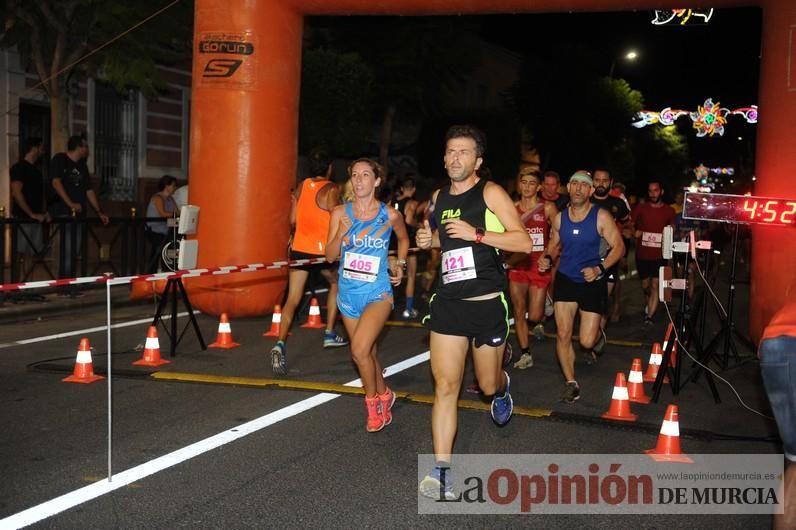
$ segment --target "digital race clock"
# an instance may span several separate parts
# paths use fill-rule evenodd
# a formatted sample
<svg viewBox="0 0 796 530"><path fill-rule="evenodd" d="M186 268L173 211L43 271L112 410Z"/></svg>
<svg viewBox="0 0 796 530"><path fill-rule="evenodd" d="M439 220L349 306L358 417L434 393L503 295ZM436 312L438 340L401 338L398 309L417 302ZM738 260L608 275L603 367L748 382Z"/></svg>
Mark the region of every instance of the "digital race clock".
<svg viewBox="0 0 796 530"><path fill-rule="evenodd" d="M731 195L711 193L695 193L687 192L684 199L683 218L734 223L750 223L774 225L796 226L796 199L781 199L765 197Z"/></svg>

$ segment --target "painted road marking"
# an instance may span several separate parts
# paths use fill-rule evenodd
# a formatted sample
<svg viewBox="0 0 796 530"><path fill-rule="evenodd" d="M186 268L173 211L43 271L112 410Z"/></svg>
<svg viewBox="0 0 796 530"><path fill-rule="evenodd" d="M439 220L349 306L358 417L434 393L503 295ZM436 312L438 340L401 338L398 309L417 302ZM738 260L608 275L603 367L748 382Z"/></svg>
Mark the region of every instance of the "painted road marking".
<svg viewBox="0 0 796 530"><path fill-rule="evenodd" d="M56 334L25 339L20 340L8 343L4 343L0 344L0 348L5 348L20 345L30 344L74 336L106 331L107 326L100 326ZM111 329L123 328L143 324L147 324L152 322L152 318L149 318L119 323L111 325ZM182 312L177 314L178 317L188 316L188 312ZM161 319L170 319L171 315L163 315ZM200 311L194 311L196 315Z"/></svg>
<svg viewBox="0 0 796 530"><path fill-rule="evenodd" d="M22 511L0 520L0 530L25 527L138 481L156 473L251 434L289 418L338 398L342 394L321 393L225 431L197 442L114 475L111 483L106 479L83 487ZM385 375L389 376L428 361L431 353L427 351L387 367ZM360 378L343 385L349 387L361 387Z"/></svg>
<svg viewBox="0 0 796 530"><path fill-rule="evenodd" d="M149 375L155 380L238 386L257 387L261 388L270 387L277 387L282 389L316 391L350 395L364 395L364 390L360 387L313 381L288 380L261 378L255 378L174 372L156 372ZM419 394L403 391L393 390L396 398L416 403L429 404L433 402L433 395L427 394ZM514 406L514 415L533 417L548 417L552 415L553 411L549 409L541 409ZM474 410L490 411L491 405L480 401L466 400L459 400L459 408Z"/></svg>

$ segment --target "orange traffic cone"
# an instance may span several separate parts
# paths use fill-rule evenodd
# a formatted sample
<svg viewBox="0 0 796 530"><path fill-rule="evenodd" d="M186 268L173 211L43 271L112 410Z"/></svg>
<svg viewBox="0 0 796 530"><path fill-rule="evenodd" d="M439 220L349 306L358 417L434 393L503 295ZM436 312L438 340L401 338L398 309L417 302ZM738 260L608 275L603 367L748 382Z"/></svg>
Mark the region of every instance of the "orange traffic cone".
<svg viewBox="0 0 796 530"><path fill-rule="evenodd" d="M269 331L262 333L263 336L275 337L279 335L280 328L281 322L281 305L275 305L272 317L271 327Z"/></svg>
<svg viewBox="0 0 796 530"><path fill-rule="evenodd" d="M670 365L672 368L676 368L677 358L678 349L677 346L678 346L677 342L674 342L670 356Z"/></svg>
<svg viewBox="0 0 796 530"><path fill-rule="evenodd" d="M311 300L309 311L309 317L306 323L300 326L303 328L308 328L317 329L324 328L325 324L321 321L320 307L316 298L314 296Z"/></svg>
<svg viewBox="0 0 796 530"><path fill-rule="evenodd" d="M76 361L72 375L63 379L62 382L67 382L89 384L106 378L94 374L90 346L88 338L82 338L78 348Z"/></svg>
<svg viewBox="0 0 796 530"><path fill-rule="evenodd" d="M636 403L648 404L651 398L645 395L645 391L643 382L641 358L634 358L631 367L628 378L628 393L629 401Z"/></svg>
<svg viewBox="0 0 796 530"><path fill-rule="evenodd" d="M662 347L662 351L665 351L666 348L671 337L671 336L673 329L672 323L670 322L667 326L667 327L664 338Z"/></svg>
<svg viewBox="0 0 796 530"><path fill-rule="evenodd" d="M646 373L643 378L643 382L655 382L659 369L662 362L662 355L660 343L654 343L652 348ZM664 375L664 383L669 383L668 377Z"/></svg>
<svg viewBox="0 0 796 530"><path fill-rule="evenodd" d="M221 313L218 327L217 338L215 342L209 345L210 348L232 349L241 345L233 341L230 324L226 313Z"/></svg>
<svg viewBox="0 0 796 530"><path fill-rule="evenodd" d="M679 433L679 427L678 406L669 404L667 408L661 428L657 443L656 448L643 451L656 461L661 462L670 462L693 463L693 460L681 452Z"/></svg>
<svg viewBox="0 0 796 530"><path fill-rule="evenodd" d="M149 326L147 334L143 356L142 358L132 363L133 365L150 366L155 367L172 362L161 358L158 338L156 328L155 326Z"/></svg>
<svg viewBox="0 0 796 530"><path fill-rule="evenodd" d="M611 403L608 411L602 415L602 418L624 421L636 421L637 415L631 413L628 395L628 391L625 377L623 372L618 372L616 376L615 384L613 391Z"/></svg>

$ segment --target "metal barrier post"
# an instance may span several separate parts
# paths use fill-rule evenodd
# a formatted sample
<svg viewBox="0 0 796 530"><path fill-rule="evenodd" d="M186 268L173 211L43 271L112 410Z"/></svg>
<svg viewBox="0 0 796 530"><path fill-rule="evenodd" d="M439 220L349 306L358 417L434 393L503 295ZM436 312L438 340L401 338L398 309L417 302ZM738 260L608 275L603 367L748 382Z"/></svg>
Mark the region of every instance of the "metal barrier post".
<svg viewBox="0 0 796 530"><path fill-rule="evenodd" d="M79 219L80 240L79 238L80 246L80 271L79 276L86 276L88 273L88 250L89 246L88 231L88 217L85 215ZM100 252L98 248L98 259Z"/></svg>

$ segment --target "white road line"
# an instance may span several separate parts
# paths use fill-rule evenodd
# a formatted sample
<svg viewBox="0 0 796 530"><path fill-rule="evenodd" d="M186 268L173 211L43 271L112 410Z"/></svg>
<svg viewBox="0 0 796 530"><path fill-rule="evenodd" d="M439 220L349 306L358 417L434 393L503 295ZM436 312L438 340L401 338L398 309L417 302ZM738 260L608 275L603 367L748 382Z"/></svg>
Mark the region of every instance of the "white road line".
<svg viewBox="0 0 796 530"><path fill-rule="evenodd" d="M89 328L45 336L42 336L5 343L0 343L0 349L16 346L48 341L79 335L83 335L91 333L102 332L106 330L106 326L99 326L97 327ZM112 329L128 327L151 322L151 318L146 319L142 319L111 325ZM315 293L323 293L328 292L328 287L314 290ZM187 316L188 312L181 312L176 316L181 317ZM162 319L169 319L171 315L163 315ZM306 291L305 294L311 294L313 291ZM194 313L198 314L201 312L195 309Z"/></svg>
<svg viewBox="0 0 796 530"><path fill-rule="evenodd" d="M0 344L0 349L19 345L23 345L41 342L74 336L106 331L107 326L96 326L98 327L89 328L56 334L25 339L20 340L8 343L4 343ZM152 322L152 318L142 319L114 324L110 327L113 329L128 327ZM188 316L188 312L182 312L177 314L178 317ZM170 314L161 316L164 320L171 318ZM194 312L199 314L199 311Z"/></svg>
<svg viewBox="0 0 796 530"><path fill-rule="evenodd" d="M321 393L251 421L199 441L180 449L129 469L113 476L113 481L109 482L107 478L27 509L0 520L0 530L21 528L30 525L123 487L231 442L338 398L340 394ZM429 360L430 352L426 351L386 368L386 375L393 375ZM361 381L357 379L344 384L347 386L361 387Z"/></svg>

